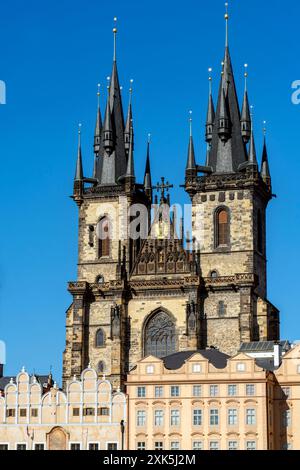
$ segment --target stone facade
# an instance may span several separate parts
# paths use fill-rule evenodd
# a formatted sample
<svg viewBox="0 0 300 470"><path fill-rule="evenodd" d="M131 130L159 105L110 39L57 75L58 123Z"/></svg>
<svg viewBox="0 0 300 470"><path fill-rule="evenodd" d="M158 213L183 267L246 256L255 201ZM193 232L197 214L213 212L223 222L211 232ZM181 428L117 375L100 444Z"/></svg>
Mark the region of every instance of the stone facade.
<svg viewBox="0 0 300 470"><path fill-rule="evenodd" d="M43 395L41 386L36 380L32 380L24 370L17 376L15 384L12 380L5 388L3 397L0 396L0 449L15 450L89 450L126 449L127 441L126 435L127 405L125 394L118 392L112 393L111 383L104 378L98 380L98 375L95 370L90 368L83 371L80 380L75 377L66 385L66 393L61 391L55 386L48 392Z"/></svg>

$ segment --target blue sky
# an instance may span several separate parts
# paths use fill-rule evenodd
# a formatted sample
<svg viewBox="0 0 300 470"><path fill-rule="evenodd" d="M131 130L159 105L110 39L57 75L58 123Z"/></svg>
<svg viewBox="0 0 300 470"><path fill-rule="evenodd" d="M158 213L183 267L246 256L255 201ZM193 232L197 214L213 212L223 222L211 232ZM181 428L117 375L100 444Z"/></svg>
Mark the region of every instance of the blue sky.
<svg viewBox="0 0 300 470"><path fill-rule="evenodd" d="M118 62L126 110L130 78L134 78L134 112L136 143L135 153L137 173L141 178L144 167L147 133L152 132L152 165L155 181L164 174L175 186L173 200L187 201L179 185L183 183L188 139L188 110L193 109L195 143L198 163L203 163L205 154L204 129L207 99L207 68L212 65L214 72L214 93L218 86L224 47L224 4L222 0L203 1L153 0L149 3L134 0L96 1L63 0L47 2L14 0L1 5L0 26L0 78L7 84L7 104L0 107L1 202L2 224L0 247L0 338L7 343L7 375L15 374L24 364L29 371L46 372L52 364L55 375L60 381L65 335L65 312L71 302L67 289L67 281L76 279L77 235L77 208L70 198L75 168L78 121L83 123L83 149L85 173L90 175L93 161L92 142L96 110L96 90L98 81L105 86L112 64L112 18L119 17ZM274 191L278 197L271 202L268 213L268 263L269 299L281 309L282 338L300 339L298 289L299 241L299 139L300 107L291 103L291 83L300 78L298 39L300 7L299 1L261 0L230 2L230 46L239 95L243 93L243 64L249 63L249 93L251 102L255 107L255 125L257 149L261 152L262 139L261 130L263 119L268 121L268 144Z"/></svg>

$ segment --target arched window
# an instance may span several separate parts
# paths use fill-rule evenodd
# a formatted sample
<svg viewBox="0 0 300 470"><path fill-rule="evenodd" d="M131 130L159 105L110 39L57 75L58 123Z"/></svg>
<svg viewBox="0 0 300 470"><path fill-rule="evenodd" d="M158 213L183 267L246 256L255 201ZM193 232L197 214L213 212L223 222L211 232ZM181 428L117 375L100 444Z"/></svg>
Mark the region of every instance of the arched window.
<svg viewBox="0 0 300 470"><path fill-rule="evenodd" d="M263 228L262 215L261 210L258 210L257 217L257 248L260 254L261 253L262 255L263 251Z"/></svg>
<svg viewBox="0 0 300 470"><path fill-rule="evenodd" d="M100 258L105 257L109 257L110 255L111 236L110 235L110 223L108 218L107 217L103 217L99 222L97 225L98 248L98 257Z"/></svg>
<svg viewBox="0 0 300 470"><path fill-rule="evenodd" d="M228 246L229 244L229 232L230 228L229 223L229 214L227 209L224 208L217 211L216 216L216 245L217 247Z"/></svg>
<svg viewBox="0 0 300 470"><path fill-rule="evenodd" d="M97 370L98 368L98 373L105 373L106 371L106 365L104 361L100 361L98 364Z"/></svg>
<svg viewBox="0 0 300 470"><path fill-rule="evenodd" d="M218 278L218 272L214 270L214 271L211 272L210 275L211 278L214 279Z"/></svg>
<svg viewBox="0 0 300 470"><path fill-rule="evenodd" d="M105 335L103 330L101 329L99 329L96 334L96 347L104 347L105 345Z"/></svg>
<svg viewBox="0 0 300 470"><path fill-rule="evenodd" d="M168 314L164 312L158 312L149 320L146 326L144 334L144 350L145 356L153 355L160 358L167 356L176 352L176 331L174 322Z"/></svg>

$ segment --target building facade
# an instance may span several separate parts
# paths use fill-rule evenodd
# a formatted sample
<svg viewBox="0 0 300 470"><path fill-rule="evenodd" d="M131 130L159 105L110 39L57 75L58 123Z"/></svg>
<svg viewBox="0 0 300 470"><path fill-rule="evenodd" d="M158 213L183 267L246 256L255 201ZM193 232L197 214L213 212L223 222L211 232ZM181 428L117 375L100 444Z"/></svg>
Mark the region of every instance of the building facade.
<svg viewBox="0 0 300 470"><path fill-rule="evenodd" d="M129 404L129 449L146 450L300 450L299 416L300 410L300 346L298 345L284 355L280 366L275 370L268 370L262 367L258 360L242 353L231 358L215 350L208 350L180 353L161 359L150 356L141 360L128 376L127 389Z"/></svg>
<svg viewBox="0 0 300 470"><path fill-rule="evenodd" d="M104 378L100 381L95 370L88 368L82 372L80 379L74 377L67 385L65 393L57 388L56 383L49 392L43 394L41 384L36 380L31 380L28 374L23 369L18 375L15 381L11 380L5 387L3 396L0 396L0 450L109 450L126 449L127 417L127 407L125 395L119 391L113 393L110 382Z"/></svg>
<svg viewBox="0 0 300 470"><path fill-rule="evenodd" d="M115 46L113 65L104 119L98 105L94 143L94 170L92 178L84 177L80 134L73 197L79 208L78 269L77 280L69 283L69 291L74 299L67 313L63 376L64 385L75 374L79 374L90 362L100 375L105 372L110 378L114 388L122 387L127 373L142 358L150 354L162 357L181 351L201 349L213 346L230 355L236 354L242 342L273 340L279 340L279 311L268 301L266 271L266 209L273 196L266 143L265 141L260 164L257 158L247 90L241 106L238 100L228 43L226 43L219 93L216 108L211 92L209 98L205 137L208 147L205 165L196 164L192 131L190 136L186 169L182 171L186 191L191 199L193 219L191 235L186 234L188 246L184 243L183 221L179 230L174 210L167 221L164 208L171 203L167 190L172 186L163 180L156 188L152 186L149 142L143 182L137 182L134 167L134 136L132 103L130 98L126 120L124 117ZM143 223L137 221L137 203L144 214ZM161 191L160 201L153 200L153 189ZM154 201L156 219L151 219L151 208ZM141 238L133 237L134 228ZM114 28L115 42L117 32Z"/></svg>

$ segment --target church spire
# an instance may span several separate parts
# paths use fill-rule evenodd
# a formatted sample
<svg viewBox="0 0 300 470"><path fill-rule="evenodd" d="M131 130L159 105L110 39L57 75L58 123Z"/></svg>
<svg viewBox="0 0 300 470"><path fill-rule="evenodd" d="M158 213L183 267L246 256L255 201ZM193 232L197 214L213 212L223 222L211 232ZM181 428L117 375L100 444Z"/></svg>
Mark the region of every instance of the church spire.
<svg viewBox="0 0 300 470"><path fill-rule="evenodd" d="M78 137L78 145L77 160L76 164L75 181L82 181L83 179L83 169L82 158L81 139L81 124L79 124Z"/></svg>
<svg viewBox="0 0 300 470"><path fill-rule="evenodd" d="M133 117L132 110L132 99L133 89L132 87L133 81L131 78L130 82L129 97L129 101L127 117L124 136L125 145L125 149L127 153L129 152L130 144L130 134ZM134 140L134 136L133 134L133 138Z"/></svg>
<svg viewBox="0 0 300 470"><path fill-rule="evenodd" d="M211 77L212 68L208 68L209 74L209 95L208 106L206 124L206 142L210 144L212 140L213 134L213 128L215 120L215 112L212 94L212 75Z"/></svg>
<svg viewBox="0 0 300 470"><path fill-rule="evenodd" d="M194 147L193 137L192 124L192 111L189 112L190 116L189 120L190 130L189 142L188 151L188 156L187 161L186 170L196 170L195 154Z"/></svg>
<svg viewBox="0 0 300 470"><path fill-rule="evenodd" d="M150 150L151 136L152 135L148 134L147 151L146 164L145 168L144 183L144 189L146 194L151 201L152 201L152 179L151 175L150 158Z"/></svg>
<svg viewBox="0 0 300 470"><path fill-rule="evenodd" d="M100 107L100 84L98 84L97 99L97 110L96 121L94 137L94 152L97 156L99 154L100 148L101 133L102 127L102 119Z"/></svg>
<svg viewBox="0 0 300 470"><path fill-rule="evenodd" d="M133 123L131 120L130 133L130 140L129 153L127 166L126 177L129 178L135 178L134 162L133 147Z"/></svg>
<svg viewBox="0 0 300 470"><path fill-rule="evenodd" d="M113 148L113 131L111 115L109 90L110 90L109 84L107 88L108 90L108 94L106 107L104 123L103 130L103 141L104 149L110 154Z"/></svg>
<svg viewBox="0 0 300 470"><path fill-rule="evenodd" d="M248 64L245 64L245 74L244 72L245 80L245 86L243 102L241 118L241 128L243 139L246 144L248 143L251 136L251 121L249 105L247 86L247 82L248 72L247 73Z"/></svg>
<svg viewBox="0 0 300 470"><path fill-rule="evenodd" d="M249 150L248 165L251 165L257 167L257 159L255 143L254 137L253 122L253 106L251 106L251 133Z"/></svg>
<svg viewBox="0 0 300 470"><path fill-rule="evenodd" d="M234 76L229 49L228 30L229 15L228 12L228 4L226 4L226 11L225 15L226 27L225 52L224 62L222 64L223 67L217 106L210 153L209 154L209 167L211 167L214 173L230 173L237 172L240 165L245 163L247 160L246 150L241 131L241 120L240 109L235 84Z"/></svg>
<svg viewBox="0 0 300 470"><path fill-rule="evenodd" d="M264 142L262 158L261 171L261 175L266 184L271 185L271 177L269 165L267 148L266 139L266 121L264 121L264 130L263 128L264 136Z"/></svg>

